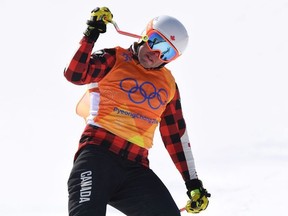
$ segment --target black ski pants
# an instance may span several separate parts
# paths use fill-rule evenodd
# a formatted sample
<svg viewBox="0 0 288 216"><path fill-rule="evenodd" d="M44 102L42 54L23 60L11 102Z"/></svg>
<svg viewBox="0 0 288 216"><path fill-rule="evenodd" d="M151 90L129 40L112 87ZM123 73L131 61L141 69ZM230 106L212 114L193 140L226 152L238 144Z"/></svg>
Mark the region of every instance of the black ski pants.
<svg viewBox="0 0 288 216"><path fill-rule="evenodd" d="M131 216L179 216L180 212L169 192L162 182L152 170L136 163L123 159L119 156L107 150L103 150L97 146L86 146L82 151L75 161L68 181L69 203L69 216L105 216L107 204L117 209L126 215Z"/></svg>

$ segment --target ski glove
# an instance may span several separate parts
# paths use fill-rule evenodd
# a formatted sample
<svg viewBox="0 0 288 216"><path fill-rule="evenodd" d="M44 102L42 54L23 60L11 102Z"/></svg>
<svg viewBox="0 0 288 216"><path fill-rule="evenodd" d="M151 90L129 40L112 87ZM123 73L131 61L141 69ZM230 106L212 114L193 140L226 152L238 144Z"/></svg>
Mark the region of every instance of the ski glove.
<svg viewBox="0 0 288 216"><path fill-rule="evenodd" d="M85 31L84 30L84 35L91 39L95 41L98 39L100 33L105 33L106 31L106 25L107 23L112 21L113 15L107 7L100 7L102 8L97 7L91 11L91 16L89 20L87 20L86 24L88 25Z"/></svg>
<svg viewBox="0 0 288 216"><path fill-rule="evenodd" d="M187 188L188 189L187 194L190 199L187 203L185 208L188 213L198 213L201 211L206 209L209 203L208 197L212 196L211 195L211 194L207 192L207 190L203 188L203 185L201 180L197 179L193 179L189 181L188 181L185 183Z"/></svg>

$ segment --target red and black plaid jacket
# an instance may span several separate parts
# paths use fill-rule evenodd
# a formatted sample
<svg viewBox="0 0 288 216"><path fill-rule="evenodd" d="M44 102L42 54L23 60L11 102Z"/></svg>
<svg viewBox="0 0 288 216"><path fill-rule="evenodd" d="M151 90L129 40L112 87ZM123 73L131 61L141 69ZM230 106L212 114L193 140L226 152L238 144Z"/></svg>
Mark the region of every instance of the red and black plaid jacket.
<svg viewBox="0 0 288 216"><path fill-rule="evenodd" d="M100 81L110 70L113 66L115 62L115 49L104 49L91 54L95 43L84 36L80 42L80 46L67 68L64 71L64 75L68 81L78 85L82 85ZM161 121L159 127L160 133L164 144L175 165L185 181L190 180L192 175L195 179L196 172L193 174L188 169L188 161L186 160L187 148L183 149L183 144L180 139L186 130L185 120L184 122L180 101L180 96L178 88L176 84L176 92L173 99L168 103L166 108L161 117ZM80 140L79 146L79 150L84 146L91 144L100 146L130 160L138 162L147 167L149 166L148 155L148 150L140 147L121 138L105 130L105 129L90 125L87 125ZM188 150L188 154L192 154L191 150L189 145Z"/></svg>

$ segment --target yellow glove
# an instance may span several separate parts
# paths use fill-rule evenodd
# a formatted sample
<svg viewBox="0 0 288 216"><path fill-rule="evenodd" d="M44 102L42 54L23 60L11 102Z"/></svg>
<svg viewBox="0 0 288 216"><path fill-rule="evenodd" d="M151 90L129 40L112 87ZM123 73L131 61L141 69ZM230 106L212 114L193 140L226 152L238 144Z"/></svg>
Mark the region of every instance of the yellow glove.
<svg viewBox="0 0 288 216"><path fill-rule="evenodd" d="M211 194L207 192L207 190L203 188L203 186L202 182L198 179L194 179L187 182L186 181L186 186L188 190L187 193L187 194L190 199L187 203L185 208L188 213L198 213L206 209L209 203L208 197L212 196L211 195Z"/></svg>
<svg viewBox="0 0 288 216"><path fill-rule="evenodd" d="M89 20L87 20L86 24L88 25L85 31L84 30L84 35L95 41L98 39L100 33L105 33L107 28L106 25L108 23L112 21L113 15L107 7L102 7L100 8L98 7L91 11L91 15Z"/></svg>
<svg viewBox="0 0 288 216"><path fill-rule="evenodd" d="M92 21L96 21L103 20L106 25L107 23L112 21L113 17L113 15L109 9L110 8L104 7L100 7L102 8L97 8L92 11L91 13L91 17Z"/></svg>

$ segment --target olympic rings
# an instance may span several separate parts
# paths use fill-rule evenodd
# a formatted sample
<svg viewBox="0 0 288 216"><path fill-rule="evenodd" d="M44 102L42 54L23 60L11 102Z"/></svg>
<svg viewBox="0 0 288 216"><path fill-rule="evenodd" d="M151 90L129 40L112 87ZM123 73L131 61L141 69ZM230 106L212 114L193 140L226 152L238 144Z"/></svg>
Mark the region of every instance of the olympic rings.
<svg viewBox="0 0 288 216"><path fill-rule="evenodd" d="M136 104L143 104L146 100L150 108L155 110L166 104L168 98L168 94L166 90L162 88L161 88L157 90L157 89L153 83L146 81L139 85L137 80L136 80L132 78L126 78L122 80L121 80L119 85L121 89L122 90L127 93L130 100L131 101ZM131 86L130 88L131 82L135 84L132 87ZM125 86L129 86L128 88L126 87L125 89ZM161 98L163 97L163 94L165 98ZM126 84L129 82L129 85ZM152 93L151 91L152 88ZM138 97L141 96L140 98Z"/></svg>

